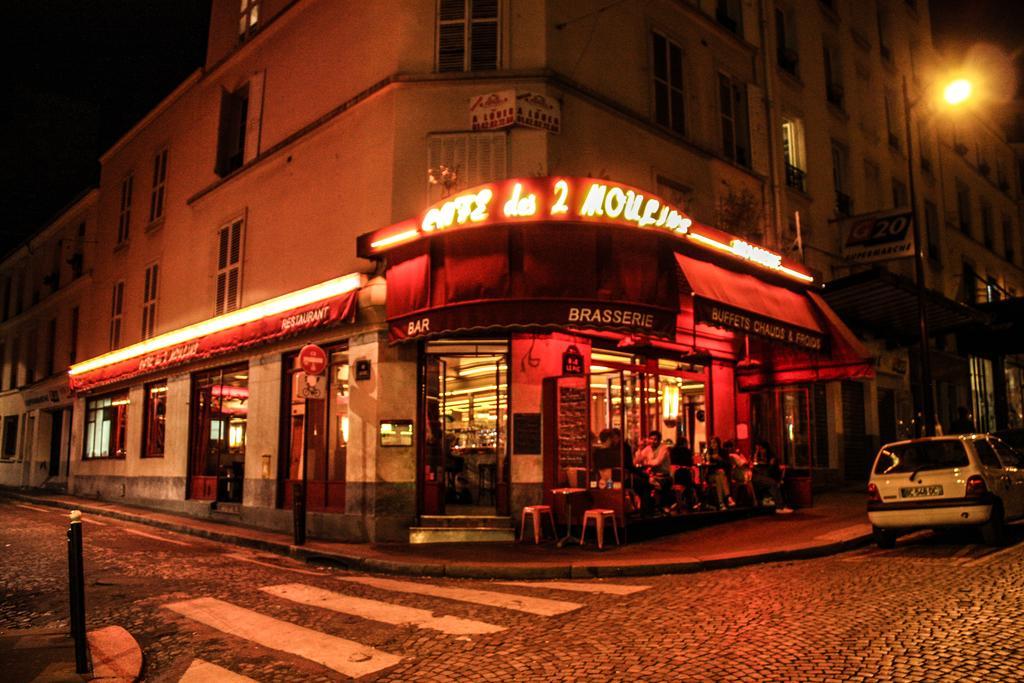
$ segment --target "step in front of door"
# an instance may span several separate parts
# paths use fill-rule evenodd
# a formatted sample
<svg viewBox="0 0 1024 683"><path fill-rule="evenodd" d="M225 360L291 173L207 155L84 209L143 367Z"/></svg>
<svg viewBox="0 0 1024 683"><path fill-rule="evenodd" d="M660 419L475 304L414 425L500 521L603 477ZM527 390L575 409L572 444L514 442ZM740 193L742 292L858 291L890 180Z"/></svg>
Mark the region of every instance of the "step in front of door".
<svg viewBox="0 0 1024 683"><path fill-rule="evenodd" d="M464 515L420 515L420 523L421 527L480 528L511 528L513 524L510 516Z"/></svg>
<svg viewBox="0 0 1024 683"><path fill-rule="evenodd" d="M515 530L511 526L505 527L480 527L422 526L420 527L411 527L409 531L409 544L446 543L488 542L515 542Z"/></svg>

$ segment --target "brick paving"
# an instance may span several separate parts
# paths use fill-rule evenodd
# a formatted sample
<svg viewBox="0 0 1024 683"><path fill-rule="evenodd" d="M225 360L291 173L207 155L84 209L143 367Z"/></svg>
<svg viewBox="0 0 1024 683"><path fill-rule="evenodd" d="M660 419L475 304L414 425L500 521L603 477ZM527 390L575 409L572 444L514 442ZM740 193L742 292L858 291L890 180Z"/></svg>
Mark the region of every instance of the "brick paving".
<svg viewBox="0 0 1024 683"><path fill-rule="evenodd" d="M258 681L339 680L339 674L320 665L219 632L161 606L206 596L403 657L397 665L363 679L377 681L592 681L615 680L682 681L816 681L893 679L911 681L1014 680L1024 668L1024 649L1016 644L1024 623L1024 529L1014 528L1017 544L1001 551L983 547L971 536L918 534L889 551L867 548L828 558L680 575L613 579L613 583L651 586L632 595L572 592L486 581L432 578L404 580L583 603L581 609L549 617L420 594L399 593L338 579L351 574L164 531L105 518L103 526L85 524L88 627L118 624L133 632L145 652L144 681L178 681L196 657ZM65 515L57 510L39 512L0 502L0 553L0 629L65 628L66 624ZM287 583L301 583L352 596L393 603L507 627L495 633L456 637L413 625L396 626L282 599L258 588ZM126 528L137 528L178 543L124 533ZM264 565L228 556L240 552Z"/></svg>

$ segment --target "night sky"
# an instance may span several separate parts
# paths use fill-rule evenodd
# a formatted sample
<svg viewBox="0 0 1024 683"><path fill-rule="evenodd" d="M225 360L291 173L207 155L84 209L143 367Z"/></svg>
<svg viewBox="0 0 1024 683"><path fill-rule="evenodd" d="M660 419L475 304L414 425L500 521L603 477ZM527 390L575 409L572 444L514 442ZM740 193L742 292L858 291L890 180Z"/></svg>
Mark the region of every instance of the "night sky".
<svg viewBox="0 0 1024 683"><path fill-rule="evenodd" d="M97 157L203 62L211 0L27 0L8 6L4 16L11 94L3 111L0 198L0 254L9 251L98 180ZM1024 45L1024 2L1001 0L931 0L936 45L959 54L971 43L982 39L999 44L1019 57Z"/></svg>

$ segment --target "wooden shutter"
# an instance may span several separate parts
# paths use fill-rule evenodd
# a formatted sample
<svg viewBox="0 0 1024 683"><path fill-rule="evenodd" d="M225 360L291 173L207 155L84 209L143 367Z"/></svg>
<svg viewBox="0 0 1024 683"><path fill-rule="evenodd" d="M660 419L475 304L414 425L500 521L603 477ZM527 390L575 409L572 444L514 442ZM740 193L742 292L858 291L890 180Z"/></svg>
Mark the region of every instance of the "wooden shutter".
<svg viewBox="0 0 1024 683"><path fill-rule="evenodd" d="M503 132L487 133L447 134L430 136L428 143L428 168L437 170L441 165L456 169L458 173L458 181L453 191L465 189L479 184L507 178L507 135ZM430 190L429 203L437 202L442 196L441 185L431 185Z"/></svg>
<svg viewBox="0 0 1024 683"><path fill-rule="evenodd" d="M218 264L215 312L219 315L235 310L239 307L240 299L241 277L242 221L238 220L222 228L218 235Z"/></svg>
<svg viewBox="0 0 1024 683"><path fill-rule="evenodd" d="M768 145L769 137L767 113L762 88L754 84L746 85L749 129L750 164L753 172L763 175L769 174L769 160Z"/></svg>

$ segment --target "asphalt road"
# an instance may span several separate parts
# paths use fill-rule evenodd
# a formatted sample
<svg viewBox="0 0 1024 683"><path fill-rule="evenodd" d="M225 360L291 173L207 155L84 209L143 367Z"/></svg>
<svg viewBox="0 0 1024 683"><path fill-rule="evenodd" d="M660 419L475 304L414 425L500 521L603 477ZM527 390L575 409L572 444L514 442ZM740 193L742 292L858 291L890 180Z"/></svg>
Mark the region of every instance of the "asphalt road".
<svg viewBox="0 0 1024 683"><path fill-rule="evenodd" d="M476 681L647 680L654 681L1019 680L1024 667L1024 528L1014 528L1014 545L999 550L982 546L970 535L919 534L903 539L893 551L867 548L829 558L686 575L517 585L486 581L383 577L310 566L279 557L110 519L85 517L88 625L91 629L116 624L127 628L143 646L145 681L231 681L229 672L258 681L343 680L352 675L375 681ZM0 630L63 627L66 623L66 511L0 500Z"/></svg>

